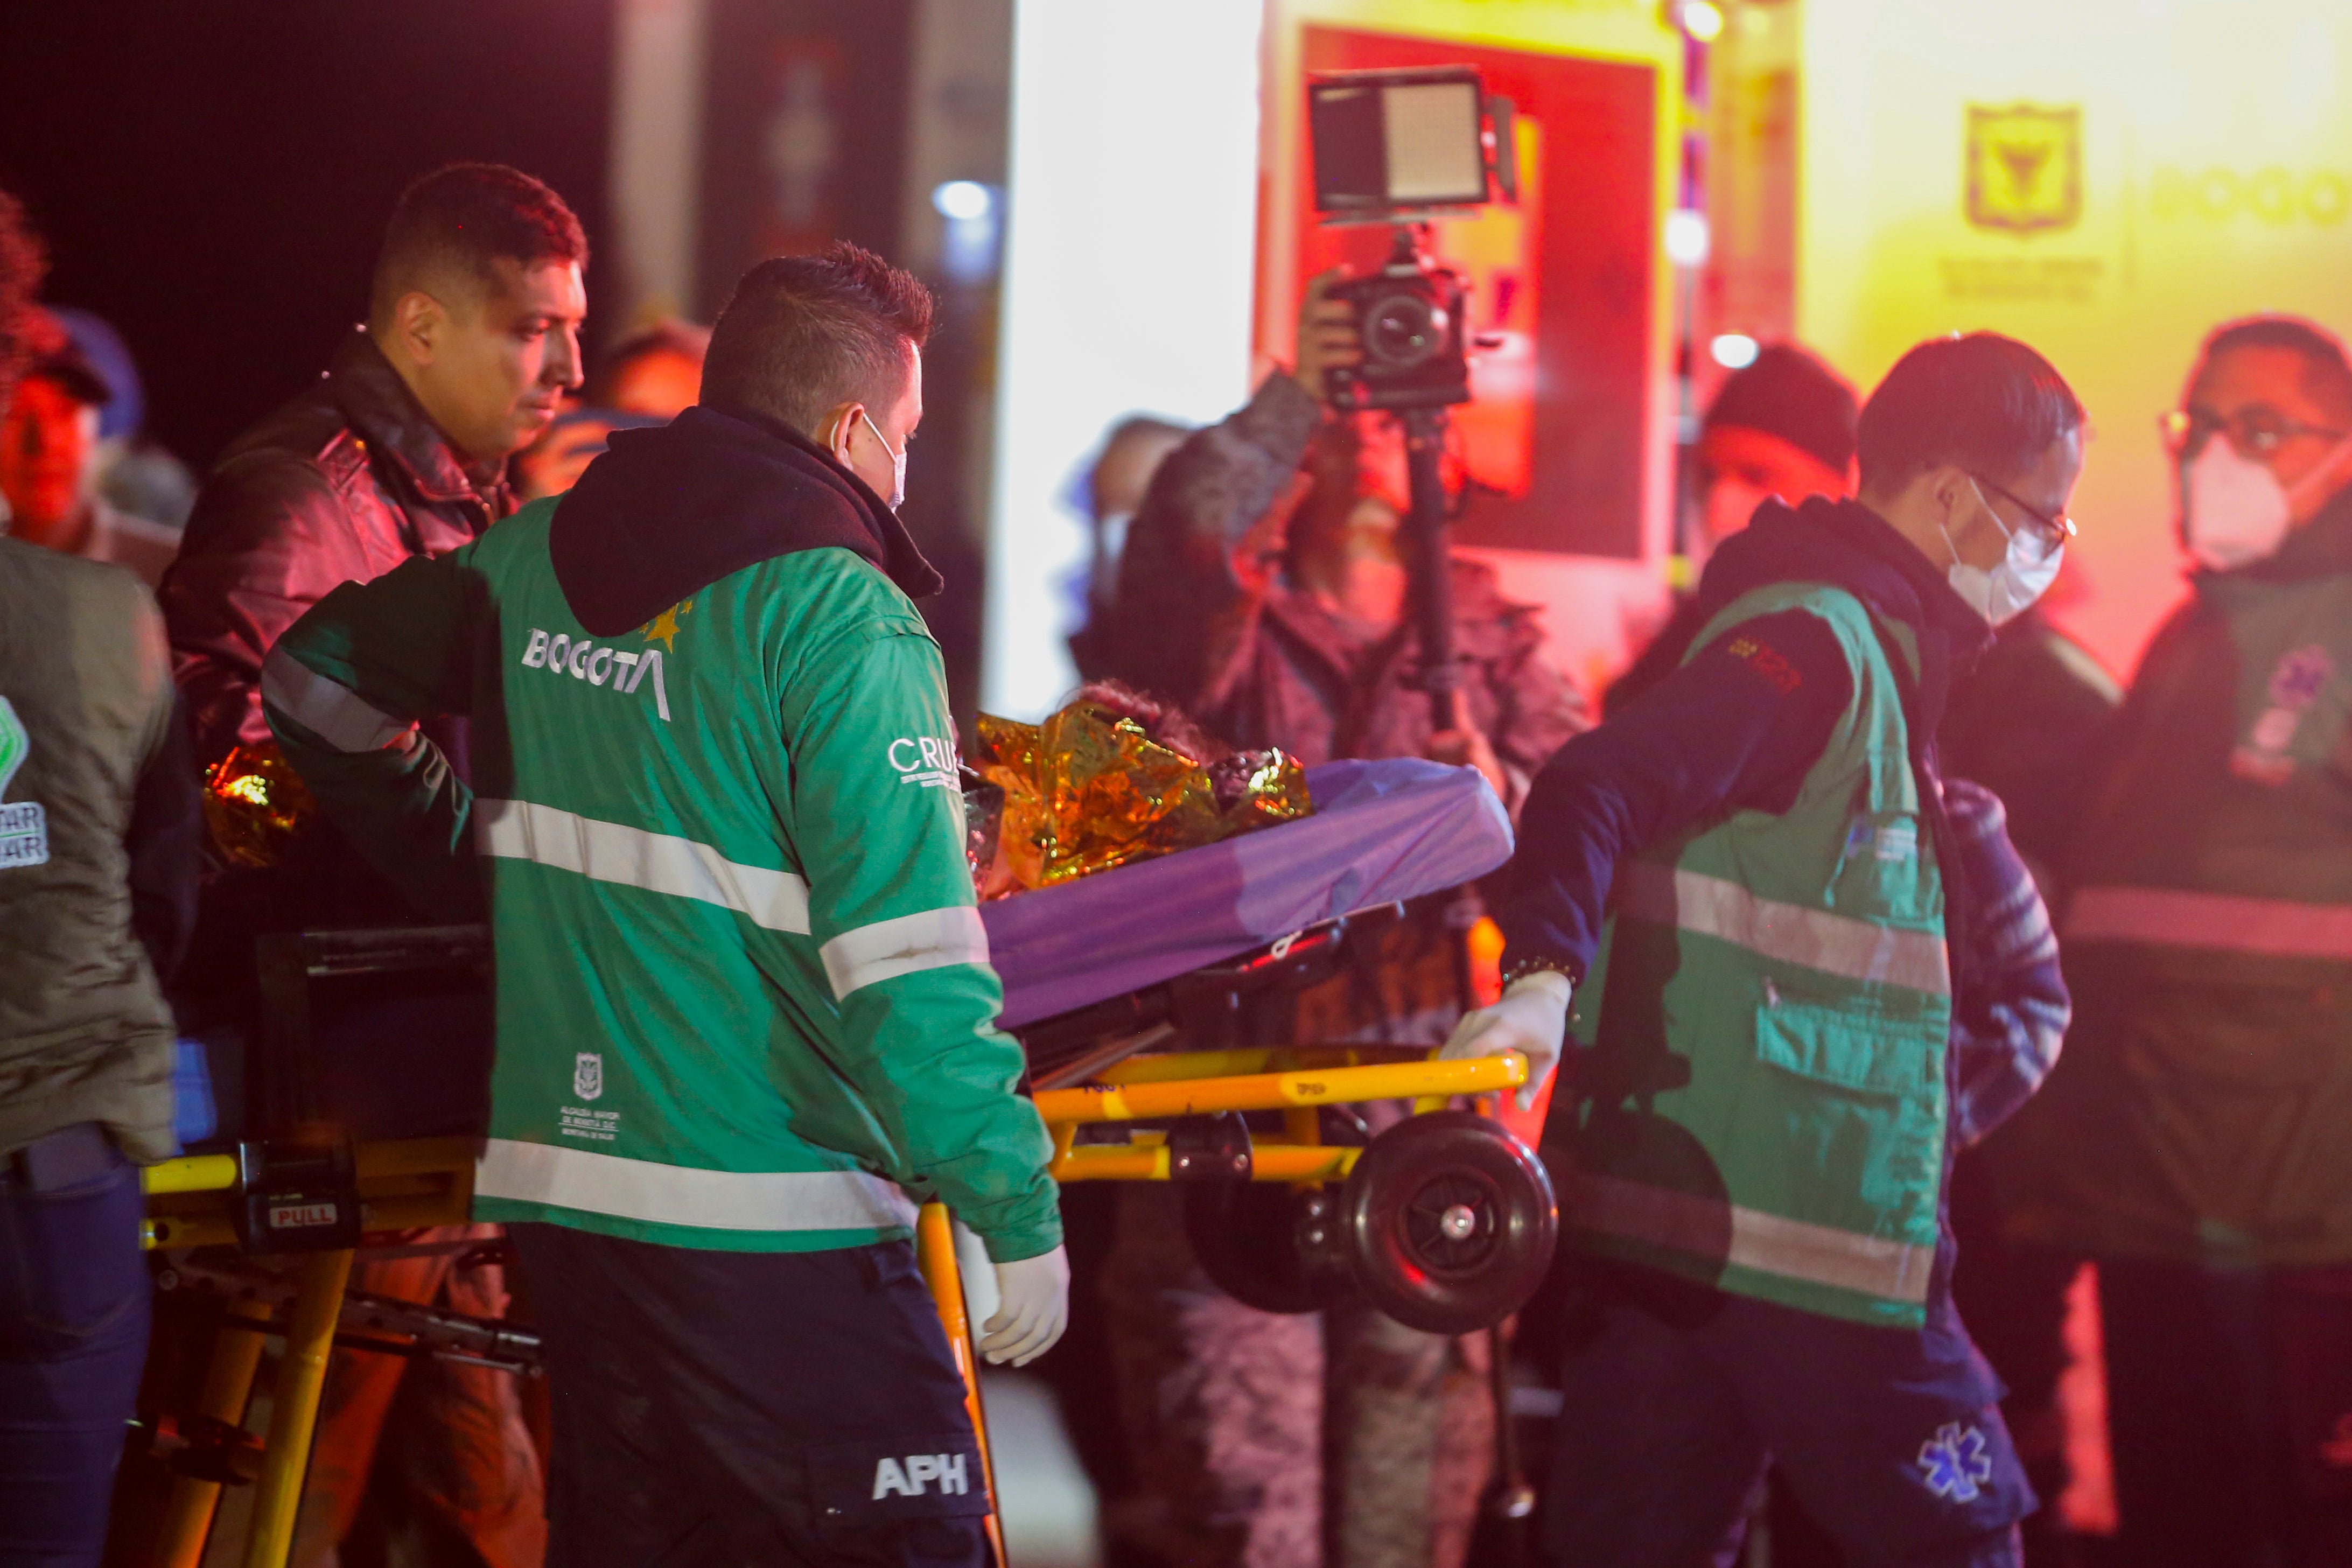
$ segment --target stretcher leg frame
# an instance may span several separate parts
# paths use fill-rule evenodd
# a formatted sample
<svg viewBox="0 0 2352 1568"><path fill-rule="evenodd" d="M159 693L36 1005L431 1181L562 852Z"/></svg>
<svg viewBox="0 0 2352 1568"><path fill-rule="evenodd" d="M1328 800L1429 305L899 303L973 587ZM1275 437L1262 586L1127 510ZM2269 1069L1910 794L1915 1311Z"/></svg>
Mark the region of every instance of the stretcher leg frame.
<svg viewBox="0 0 2352 1568"><path fill-rule="evenodd" d="M220 1328L196 1406L197 1415L234 1426L242 1423L270 1324L267 1309L250 1302L232 1303ZM173 1481L157 1551L158 1568L199 1568L223 1484L182 1475Z"/></svg>
<svg viewBox="0 0 2352 1568"><path fill-rule="evenodd" d="M244 1568L284 1568L290 1548L335 1330L353 1255L349 1249L310 1254L301 1263L299 1289L286 1331L284 1357L275 1389L263 1470L258 1484Z"/></svg>
<svg viewBox="0 0 2352 1568"><path fill-rule="evenodd" d="M918 1224L918 1259L964 1384L966 1408L977 1438L989 1505L985 1527L997 1563L1008 1563L998 1510L991 1450L977 1370L974 1344L950 1213L943 1204L934 1202L922 1205Z"/></svg>

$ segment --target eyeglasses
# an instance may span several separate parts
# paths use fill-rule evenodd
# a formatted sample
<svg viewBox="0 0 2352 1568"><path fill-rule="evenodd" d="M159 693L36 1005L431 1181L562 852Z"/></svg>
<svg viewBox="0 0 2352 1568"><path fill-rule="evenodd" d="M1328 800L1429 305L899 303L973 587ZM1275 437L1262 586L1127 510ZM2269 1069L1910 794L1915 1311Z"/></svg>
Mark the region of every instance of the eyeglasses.
<svg viewBox="0 0 2352 1568"><path fill-rule="evenodd" d="M2078 535L2077 526L2070 517L2063 513L2053 515L2042 512L2006 489L1990 480L1978 477L1978 482L1985 489L2004 499L2021 510L2042 535L2046 545L2054 550Z"/></svg>
<svg viewBox="0 0 2352 1568"><path fill-rule="evenodd" d="M2346 439L2346 431L2302 423L2262 404L2242 409L2226 419L2206 408L2192 408L2171 411L2159 417L2159 429L2168 451L2176 458L2202 448L2214 434L2225 434L2236 450L2250 457L2268 456L2289 439L2308 436L2332 440Z"/></svg>

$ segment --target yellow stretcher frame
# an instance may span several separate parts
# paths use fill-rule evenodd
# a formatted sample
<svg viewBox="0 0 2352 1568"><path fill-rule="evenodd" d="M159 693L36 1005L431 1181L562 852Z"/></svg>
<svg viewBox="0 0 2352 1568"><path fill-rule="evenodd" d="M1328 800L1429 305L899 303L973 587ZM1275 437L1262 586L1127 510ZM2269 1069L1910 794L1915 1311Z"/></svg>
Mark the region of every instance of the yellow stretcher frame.
<svg viewBox="0 0 2352 1568"><path fill-rule="evenodd" d="M1386 1053L1341 1046L1140 1055L1106 1068L1087 1086L1038 1091L1034 1100L1054 1139L1053 1173L1058 1181L1171 1180L1171 1152L1162 1132L1134 1131L1128 1144L1076 1144L1081 1126L1252 1110L1284 1110L1285 1135L1252 1141L1253 1180L1312 1184L1344 1178L1361 1151L1320 1142L1317 1107L1411 1099L1418 1110L1517 1088L1526 1080L1526 1062L1517 1055L1458 1061L1370 1059ZM198 1395L196 1414L234 1426L243 1423L267 1335L285 1339L243 1568L285 1568L353 1250L342 1249L299 1255L295 1298L281 1329L255 1303L230 1302ZM360 1144L354 1161L364 1233L469 1224L476 1141L445 1137ZM231 1210L239 1198L240 1165L233 1154L204 1154L165 1161L142 1172L148 1204L144 1245L152 1249L237 1245ZM942 1204L922 1205L915 1239L919 1260L962 1376L991 1506L986 1526L1001 1564L1006 1560L972 1336L949 1214ZM159 1568L199 1568L224 1483L176 1476L154 1559Z"/></svg>

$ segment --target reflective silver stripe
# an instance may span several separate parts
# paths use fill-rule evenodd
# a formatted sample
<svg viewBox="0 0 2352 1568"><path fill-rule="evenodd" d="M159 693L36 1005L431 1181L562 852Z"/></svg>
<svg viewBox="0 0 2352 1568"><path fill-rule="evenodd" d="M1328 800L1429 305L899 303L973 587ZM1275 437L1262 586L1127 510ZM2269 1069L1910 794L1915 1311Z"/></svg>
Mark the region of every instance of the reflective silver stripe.
<svg viewBox="0 0 2352 1568"><path fill-rule="evenodd" d="M709 846L680 837L655 833L527 802L478 798L475 806L478 843L484 853L572 871L593 879L706 902L733 910L766 929L805 935L810 931L806 881L791 872L731 862Z"/></svg>
<svg viewBox="0 0 2352 1568"><path fill-rule="evenodd" d="M477 1165L476 1195L534 1203L651 1223L732 1231L867 1230L910 1226L917 1207L895 1184L863 1172L737 1173L656 1163L563 1146L490 1138Z"/></svg>
<svg viewBox="0 0 2352 1568"><path fill-rule="evenodd" d="M1620 877L1622 914L1715 937L1769 957L1854 980L1891 984L1936 994L1949 993L1947 949L1940 936L1926 932L1899 931L1855 918L1765 899L1727 879L1636 860Z"/></svg>
<svg viewBox="0 0 2352 1568"><path fill-rule="evenodd" d="M1620 1178L1586 1174L1575 1178L1575 1202L1564 1209L1573 1226L1606 1236L1666 1247L1701 1258L1718 1259L1752 1270L1913 1305L1925 1302L1936 1248L1811 1224Z"/></svg>
<svg viewBox="0 0 2352 1568"><path fill-rule="evenodd" d="M2064 919L2063 938L2069 942L2109 940L2272 956L2352 960L2352 907L2182 890L2117 887L2085 888L2074 896Z"/></svg>
<svg viewBox="0 0 2352 1568"><path fill-rule="evenodd" d="M404 734L412 727L374 707L348 688L307 668L283 648L273 648L262 668L261 691L266 701L304 726L334 750L352 753L381 750Z"/></svg>
<svg viewBox="0 0 2352 1568"><path fill-rule="evenodd" d="M874 923L844 932L821 946L821 956L837 1000L862 987L905 973L954 964L987 963L989 954L986 929L976 908L956 907L922 911Z"/></svg>

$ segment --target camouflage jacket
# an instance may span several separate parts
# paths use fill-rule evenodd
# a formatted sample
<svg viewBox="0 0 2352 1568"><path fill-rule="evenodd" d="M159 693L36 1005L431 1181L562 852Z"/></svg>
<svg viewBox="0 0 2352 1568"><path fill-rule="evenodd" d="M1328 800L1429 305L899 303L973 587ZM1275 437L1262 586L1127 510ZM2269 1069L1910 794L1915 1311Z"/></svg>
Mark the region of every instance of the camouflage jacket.
<svg viewBox="0 0 2352 1568"><path fill-rule="evenodd" d="M1108 643L1114 676L1178 704L1214 732L1242 747L1278 745L1311 765L1333 759L1421 755L1434 729L1429 698L1412 684L1419 650L1410 625L1374 630L1349 621L1278 577L1255 591L1237 581L1230 564L1234 547L1274 505L1300 467L1321 412L1312 397L1287 375L1274 374L1242 410L1189 437L1162 464L1129 531ZM1541 655L1537 607L1504 599L1490 567L1460 558L1453 564L1456 655L1465 661L1465 692L1472 721L1492 742L1509 781L1506 803L1515 813L1535 772L1563 742L1591 724L1582 698Z"/></svg>

